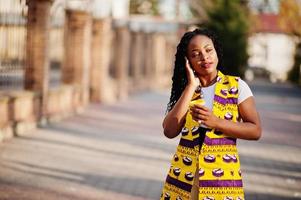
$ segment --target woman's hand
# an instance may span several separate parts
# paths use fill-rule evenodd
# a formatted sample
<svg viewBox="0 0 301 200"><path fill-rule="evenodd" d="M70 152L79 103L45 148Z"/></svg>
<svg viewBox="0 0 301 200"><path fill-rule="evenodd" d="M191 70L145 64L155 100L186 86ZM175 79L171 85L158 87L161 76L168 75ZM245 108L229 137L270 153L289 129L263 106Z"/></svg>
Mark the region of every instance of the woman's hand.
<svg viewBox="0 0 301 200"><path fill-rule="evenodd" d="M191 67L187 58L186 56L185 59L185 65L188 82L188 85L190 85L194 87L195 88L197 88L199 86L200 82L199 78L197 77L193 71L192 67Z"/></svg>
<svg viewBox="0 0 301 200"><path fill-rule="evenodd" d="M221 119L215 116L209 109L202 105L195 104L189 109L193 119L201 124L203 124L210 128L213 128L218 130L229 137L236 138L251 140L258 140L261 136L261 125L258 113L255 106L255 102L253 97L250 97L238 105L239 114L243 121L244 122L234 122L229 120Z"/></svg>
<svg viewBox="0 0 301 200"><path fill-rule="evenodd" d="M197 121L198 123L203 124L208 127L211 128L216 128L216 127L221 119L217 117L206 107L202 105L195 104L190 108L190 112L192 116L193 120Z"/></svg>

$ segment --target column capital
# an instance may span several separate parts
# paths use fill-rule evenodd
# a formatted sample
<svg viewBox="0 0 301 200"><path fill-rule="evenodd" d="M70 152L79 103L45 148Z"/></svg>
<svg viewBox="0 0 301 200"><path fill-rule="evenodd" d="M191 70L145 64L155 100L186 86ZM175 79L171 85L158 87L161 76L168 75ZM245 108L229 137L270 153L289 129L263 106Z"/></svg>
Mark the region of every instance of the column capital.
<svg viewBox="0 0 301 200"><path fill-rule="evenodd" d="M44 2L48 2L52 4L55 0L26 0L26 5L29 5L31 3Z"/></svg>
<svg viewBox="0 0 301 200"><path fill-rule="evenodd" d="M87 20L93 19L90 13L86 11L80 10L66 9L66 18L68 18L69 23L70 21L71 26L77 27L81 27L85 26Z"/></svg>
<svg viewBox="0 0 301 200"><path fill-rule="evenodd" d="M66 11L67 14L70 15L83 16L81 17L91 16L90 12L83 10L79 10L67 8Z"/></svg>

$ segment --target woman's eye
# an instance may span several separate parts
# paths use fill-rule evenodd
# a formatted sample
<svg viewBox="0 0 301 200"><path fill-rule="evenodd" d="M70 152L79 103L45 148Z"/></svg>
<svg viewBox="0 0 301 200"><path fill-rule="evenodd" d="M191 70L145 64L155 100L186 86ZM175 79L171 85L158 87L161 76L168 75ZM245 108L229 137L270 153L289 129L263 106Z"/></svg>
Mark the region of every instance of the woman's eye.
<svg viewBox="0 0 301 200"><path fill-rule="evenodd" d="M192 56L193 57L199 56L199 53L193 53Z"/></svg>
<svg viewBox="0 0 301 200"><path fill-rule="evenodd" d="M206 52L211 52L213 50L211 49L207 49Z"/></svg>

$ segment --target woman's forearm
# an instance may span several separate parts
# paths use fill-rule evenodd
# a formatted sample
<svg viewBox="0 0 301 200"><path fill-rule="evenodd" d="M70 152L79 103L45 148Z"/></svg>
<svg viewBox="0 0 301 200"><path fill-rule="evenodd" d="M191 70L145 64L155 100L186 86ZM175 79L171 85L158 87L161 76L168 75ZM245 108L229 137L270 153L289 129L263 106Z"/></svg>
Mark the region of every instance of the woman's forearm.
<svg viewBox="0 0 301 200"><path fill-rule="evenodd" d="M191 109L191 114L194 120L208 127L213 128L222 132L226 135L230 137L251 140L258 140L261 135L261 125L259 116L255 106L255 102L253 97L249 97L238 105L238 109L239 115L243 122L235 122L224 119L219 118L213 114L214 113L205 106L196 104Z"/></svg>
<svg viewBox="0 0 301 200"><path fill-rule="evenodd" d="M185 116L189 107L189 102L190 102L195 90L194 86L187 85L183 92L181 96L173 108L166 116L163 122L164 135L169 138L173 138L179 135L181 129L185 120Z"/></svg>
<svg viewBox="0 0 301 200"><path fill-rule="evenodd" d="M260 124L251 122L234 122L223 119L219 119L219 120L216 126L216 129L222 132L226 135L230 137L243 139L250 140L257 140L260 138L261 134L261 128Z"/></svg>

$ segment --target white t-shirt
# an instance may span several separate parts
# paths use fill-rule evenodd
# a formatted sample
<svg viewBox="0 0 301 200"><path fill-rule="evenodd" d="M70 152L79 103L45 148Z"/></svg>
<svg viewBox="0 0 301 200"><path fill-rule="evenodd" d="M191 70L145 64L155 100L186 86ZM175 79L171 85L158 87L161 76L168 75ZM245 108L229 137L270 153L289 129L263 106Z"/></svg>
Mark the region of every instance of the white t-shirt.
<svg viewBox="0 0 301 200"><path fill-rule="evenodd" d="M242 102L248 98L248 97L253 96L252 92L250 88L247 84L246 82L241 79L239 79L238 84L238 104L242 103ZM202 87L202 91L204 96L205 103L205 107L209 108L211 111L213 106L214 92L216 83L208 87Z"/></svg>
<svg viewBox="0 0 301 200"><path fill-rule="evenodd" d="M247 84L246 82L241 79L239 79L238 84L238 104L242 103L242 102L248 98L248 97L253 96L252 92L250 88ZM216 83L208 87L202 87L202 90L205 102L205 107L209 108L211 111L213 107L213 101L214 97L215 87ZM201 127L207 128L208 127L203 124L201 124Z"/></svg>

